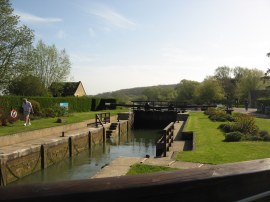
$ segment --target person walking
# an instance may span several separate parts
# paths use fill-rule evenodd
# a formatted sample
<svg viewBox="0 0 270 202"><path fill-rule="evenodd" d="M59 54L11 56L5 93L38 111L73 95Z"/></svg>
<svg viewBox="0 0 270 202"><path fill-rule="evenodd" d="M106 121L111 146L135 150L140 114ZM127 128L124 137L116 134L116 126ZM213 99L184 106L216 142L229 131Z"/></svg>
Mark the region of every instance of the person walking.
<svg viewBox="0 0 270 202"><path fill-rule="evenodd" d="M22 104L24 119L25 121L24 126L31 125L30 118L30 114L31 112L34 113L33 108L31 102L29 102L25 97L23 100L23 104Z"/></svg>

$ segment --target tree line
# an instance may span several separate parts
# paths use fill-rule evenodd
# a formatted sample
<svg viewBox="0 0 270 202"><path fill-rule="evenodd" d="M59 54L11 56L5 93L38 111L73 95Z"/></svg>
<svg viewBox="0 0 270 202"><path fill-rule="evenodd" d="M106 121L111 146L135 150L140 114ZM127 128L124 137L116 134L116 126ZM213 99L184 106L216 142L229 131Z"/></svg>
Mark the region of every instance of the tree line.
<svg viewBox="0 0 270 202"><path fill-rule="evenodd" d="M201 82L184 79L177 84L173 85L164 85L148 87L121 90L109 93L100 94L99 96L117 98L118 102L123 103L127 103L131 101L141 100L142 101L152 100L167 101L174 101L192 104L207 104L218 103L227 104L228 100L232 104L243 104L244 100L248 98L250 91L254 90L265 89L264 79L263 81L264 72L255 68L254 69L239 67L231 68L227 66L222 66L215 69L214 75L208 76Z"/></svg>
<svg viewBox="0 0 270 202"><path fill-rule="evenodd" d="M44 96L49 95L49 87L54 82L65 81L69 78L71 67L69 56L65 50L58 50L55 45L47 45L41 40L38 41L36 45L34 45L34 31L29 28L25 25L20 25L19 16L13 14L13 9L9 0L0 0L0 94L21 95L29 95Z"/></svg>

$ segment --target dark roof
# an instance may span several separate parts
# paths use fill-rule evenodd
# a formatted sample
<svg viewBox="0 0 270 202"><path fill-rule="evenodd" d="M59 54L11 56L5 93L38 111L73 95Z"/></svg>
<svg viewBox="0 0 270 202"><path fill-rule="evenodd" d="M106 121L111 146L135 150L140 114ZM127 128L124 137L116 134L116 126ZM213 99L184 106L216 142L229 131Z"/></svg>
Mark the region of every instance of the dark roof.
<svg viewBox="0 0 270 202"><path fill-rule="evenodd" d="M66 82L64 86L63 93L64 95L62 96L74 96L75 93L78 88L78 87L80 83L81 82Z"/></svg>
<svg viewBox="0 0 270 202"><path fill-rule="evenodd" d="M53 82L51 85L52 89L55 86L57 86L61 88L62 89L61 92L61 96L74 96L75 93L79 86L79 84L82 82L78 81L80 82ZM54 96L56 96L55 94Z"/></svg>

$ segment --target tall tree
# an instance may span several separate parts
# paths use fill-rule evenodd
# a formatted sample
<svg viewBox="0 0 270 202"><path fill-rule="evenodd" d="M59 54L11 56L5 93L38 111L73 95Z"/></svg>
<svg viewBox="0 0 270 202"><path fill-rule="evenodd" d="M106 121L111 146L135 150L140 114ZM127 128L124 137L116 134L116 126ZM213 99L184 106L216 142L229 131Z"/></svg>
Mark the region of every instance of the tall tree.
<svg viewBox="0 0 270 202"><path fill-rule="evenodd" d="M185 80L181 80L179 84L178 83L175 89L177 95L176 97L176 101L181 102L186 102L190 104L195 102L195 94L196 90L198 87L200 83L196 81L187 80L183 79Z"/></svg>
<svg viewBox="0 0 270 202"><path fill-rule="evenodd" d="M241 77L239 77L239 79L236 84L236 91L237 95L240 99L241 100L247 99L250 92L250 91L255 90L257 90L263 87L263 82L261 78L262 78L264 74L263 71L256 69L252 69L242 68L241 73Z"/></svg>
<svg viewBox="0 0 270 202"><path fill-rule="evenodd" d="M218 80L213 77L207 77L199 86L196 91L197 103L202 104L209 104L221 102L224 100L225 96L224 91Z"/></svg>
<svg viewBox="0 0 270 202"><path fill-rule="evenodd" d="M233 70L230 67L226 66L220 66L222 67L218 67L215 71L215 75L214 76L220 83L223 89L225 94L231 99L233 99L235 96L235 90L234 92L235 87L235 83L233 77L232 79L232 74Z"/></svg>
<svg viewBox="0 0 270 202"><path fill-rule="evenodd" d="M44 85L48 88L53 82L57 82L66 81L70 73L71 65L69 57L65 50L60 50L59 52L55 46L56 45L48 46L46 45L40 40L37 44L33 51L33 55L31 57L32 62L33 66L33 75L34 75L40 78Z"/></svg>
<svg viewBox="0 0 270 202"><path fill-rule="evenodd" d="M34 38L33 31L24 25L22 26L18 26L19 21L19 17L13 14L13 10L9 1L10 0L0 0L0 79L0 88L3 89L11 80L19 75L23 74L29 70L29 66L25 65L22 59L24 53L25 48L32 44L33 36Z"/></svg>
<svg viewBox="0 0 270 202"><path fill-rule="evenodd" d="M9 94L13 95L32 96L48 96L49 94L47 90L39 78L31 75L27 75L29 76L23 76L15 79L9 84L8 89Z"/></svg>

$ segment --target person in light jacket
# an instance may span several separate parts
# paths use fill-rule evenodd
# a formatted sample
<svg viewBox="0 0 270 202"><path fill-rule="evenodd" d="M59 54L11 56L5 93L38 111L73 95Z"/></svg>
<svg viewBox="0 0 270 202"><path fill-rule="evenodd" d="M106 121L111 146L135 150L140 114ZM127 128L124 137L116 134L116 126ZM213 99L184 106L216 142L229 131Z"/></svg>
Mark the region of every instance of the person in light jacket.
<svg viewBox="0 0 270 202"><path fill-rule="evenodd" d="M30 118L30 113L34 113L33 108L31 102L29 102L25 97L23 100L23 104L22 104L24 119L25 121L24 126L31 125Z"/></svg>

